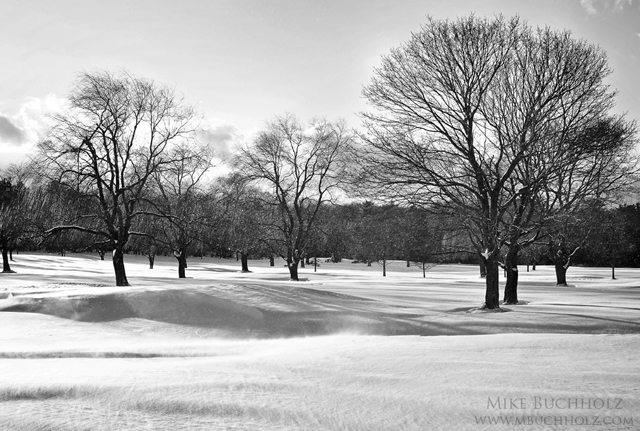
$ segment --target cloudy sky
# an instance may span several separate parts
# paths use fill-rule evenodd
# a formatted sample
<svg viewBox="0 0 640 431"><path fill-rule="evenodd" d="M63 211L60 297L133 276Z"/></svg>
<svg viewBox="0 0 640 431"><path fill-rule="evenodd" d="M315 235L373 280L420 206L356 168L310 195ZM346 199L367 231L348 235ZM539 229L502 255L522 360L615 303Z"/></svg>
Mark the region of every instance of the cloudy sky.
<svg viewBox="0 0 640 431"><path fill-rule="evenodd" d="M356 113L366 108L360 93L382 56L409 39L411 32L419 30L427 15L440 19L451 19L472 13L478 16L519 15L532 25L571 30L575 36L599 45L607 51L613 72L609 84L619 91L618 110L640 120L640 0L206 0L2 0L0 21L0 166L19 159L45 131L45 113L58 110L78 73L105 69L116 71L122 69L173 86L204 113L212 129L210 135L223 149L237 139L249 137L271 117L289 112L304 120L321 115L330 119L345 118L353 127L359 123Z"/></svg>

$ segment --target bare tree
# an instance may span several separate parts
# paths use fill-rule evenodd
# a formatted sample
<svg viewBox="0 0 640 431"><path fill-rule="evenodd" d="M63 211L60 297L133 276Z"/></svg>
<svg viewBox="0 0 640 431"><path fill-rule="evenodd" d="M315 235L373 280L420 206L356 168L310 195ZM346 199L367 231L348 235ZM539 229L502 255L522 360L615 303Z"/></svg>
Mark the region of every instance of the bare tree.
<svg viewBox="0 0 640 431"><path fill-rule="evenodd" d="M366 262L369 267L372 262L378 262L382 267L382 275L387 276L387 265L395 260L405 260L407 256L406 240L413 234L408 229L405 210L394 205L376 206L372 201L366 201L357 207L358 215L354 228L354 245L355 253L354 257L358 260Z"/></svg>
<svg viewBox="0 0 640 431"><path fill-rule="evenodd" d="M610 71L605 54L598 48L583 41L575 41L568 32L557 32L546 29L524 29L512 54L512 64L499 72L495 87L487 101L483 114L495 139L503 146L514 148L512 153L507 152L507 158L519 157L514 173L505 186L509 196L514 196L506 215L505 247L507 248L504 266L507 276L504 298L506 304L517 304L518 253L539 239L542 227L548 228L557 223L557 218L566 218L580 209L583 203L595 199L601 200L610 197L631 182L636 163L630 151L635 144L635 126L621 117L608 114L614 104L614 94L603 82ZM524 146L528 149L523 152L517 151Z"/></svg>
<svg viewBox="0 0 640 431"><path fill-rule="evenodd" d="M39 225L40 219L49 203L47 196L40 187L30 186L33 182L27 165L21 164L12 164L0 172L0 247L2 252L3 266L2 273L14 273L9 262L13 260L13 251L18 248L22 242L33 244L40 232Z"/></svg>
<svg viewBox="0 0 640 431"><path fill-rule="evenodd" d="M307 129L292 115L282 117L277 117L268 124L251 145L241 148L235 164L238 170L251 180L264 185L271 197L268 203L271 207L274 218L271 231L275 233L269 240L273 251L286 260L292 280L298 280L298 265L305 254L308 239L317 217L319 208L334 198L343 178L341 174L347 167L347 155L351 144L352 136L343 122L332 123L324 120L313 121Z"/></svg>
<svg viewBox="0 0 640 431"><path fill-rule="evenodd" d="M0 180L0 246L2 254L3 266L2 273L14 273L10 266L9 257L9 253L15 243L25 231L27 227L28 209L28 190L23 183L14 181L10 178L4 178Z"/></svg>
<svg viewBox="0 0 640 431"><path fill-rule="evenodd" d="M135 219L140 215L139 204L153 175L167 168L172 161L169 150L175 144L191 138L196 127L194 109L176 96L173 90L127 73L81 73L71 92L68 111L54 117L55 124L47 139L39 143L39 151L34 160L39 173L67 188L73 189L91 204L89 210L68 219L61 220L46 233L51 234L63 230L76 230L93 234L114 251L112 257L117 286L128 285L123 255L128 239L136 233L132 228Z"/></svg>
<svg viewBox="0 0 640 431"><path fill-rule="evenodd" d="M614 96L602 80L610 73L604 51L585 42L572 39L568 33L545 30L534 31L516 19L482 20L471 16L454 22L429 20L419 33L414 34L409 42L385 56L371 83L362 91L375 111L363 114L367 131L363 138L372 155L366 159L366 179L376 186L379 194L455 214L462 219L478 252L487 268L485 306L490 309L499 308L498 269L501 249L508 245L514 253L527 242L535 240L537 226L531 224L541 220L532 204L554 184L566 169L582 158L595 157L604 151L620 155L625 152L598 147L590 140L575 139L583 129L606 117ZM516 269L517 260L512 259L510 265Z"/></svg>
<svg viewBox="0 0 640 431"><path fill-rule="evenodd" d="M178 278L186 278L187 256L190 245L201 238L203 230L209 225L211 214L207 209L211 196L206 194L203 187L206 181L206 176L212 167L211 159L213 155L206 145L186 145L182 143L167 151L168 161L163 168L153 173L153 179L150 184L151 189L144 199L145 204L139 212L157 219L150 225L156 228L150 231L140 226L140 230L160 244L170 248L178 262ZM149 246L148 251L154 251Z"/></svg>
<svg viewBox="0 0 640 431"><path fill-rule="evenodd" d="M579 248L583 247L592 231L598 228L598 219L593 216L596 208L619 201L620 195L626 193L631 185L637 181L638 164L635 152L636 138L635 124L627 122L621 117L607 117L596 119L567 140L580 142L573 147L586 147L594 151L584 151L570 163L561 166L553 173L544 178L540 191L534 202L547 237L548 255L554 262L557 284L566 286L566 272ZM545 160L541 160L537 163L543 166L549 163Z"/></svg>
<svg viewBox="0 0 640 431"><path fill-rule="evenodd" d="M268 243L271 221L272 209L270 205L265 206L264 202L269 200L268 195L251 184L244 175L236 172L220 180L218 186L220 197L220 206L222 210L222 222L229 245L240 259L242 272L249 272L248 260L250 255L259 254L263 256L268 254Z"/></svg>

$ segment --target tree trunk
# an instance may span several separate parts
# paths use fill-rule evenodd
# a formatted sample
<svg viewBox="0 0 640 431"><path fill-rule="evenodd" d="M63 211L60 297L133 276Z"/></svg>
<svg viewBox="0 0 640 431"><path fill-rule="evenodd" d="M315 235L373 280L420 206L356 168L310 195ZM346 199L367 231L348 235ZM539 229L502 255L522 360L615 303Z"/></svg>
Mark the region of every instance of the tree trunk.
<svg viewBox="0 0 640 431"><path fill-rule="evenodd" d="M242 252L240 253L241 265L241 272L246 273L250 272L248 266L248 253L246 252Z"/></svg>
<svg viewBox="0 0 640 431"><path fill-rule="evenodd" d="M122 247L118 246L113 250L113 255L112 260L115 272L116 282L116 286L129 286L126 274L124 262L124 256Z"/></svg>
<svg viewBox="0 0 640 431"><path fill-rule="evenodd" d="M386 277L386 259L383 259L383 277Z"/></svg>
<svg viewBox="0 0 640 431"><path fill-rule="evenodd" d="M532 216L533 213L529 210L528 217L524 217L529 204L530 190L527 185L518 191L520 197L515 212L511 227L509 229L509 245L505 262L505 270L506 282L504 294L504 304L517 304L518 300L517 289L519 272L518 271L518 256L520 249L518 242L522 234L522 230L518 227L523 224L523 219L525 225Z"/></svg>
<svg viewBox="0 0 640 431"><path fill-rule="evenodd" d="M479 271L480 269L480 278L486 278L487 274L487 270L484 258L481 257L480 260L479 267L480 265Z"/></svg>
<svg viewBox="0 0 640 431"><path fill-rule="evenodd" d="M294 260L290 259L289 258L287 264L290 274L290 280L293 281L299 281L298 272L298 264L299 263Z"/></svg>
<svg viewBox="0 0 640 431"><path fill-rule="evenodd" d="M300 261L300 266L301 268L305 268L305 261L306 260L302 259Z"/></svg>
<svg viewBox="0 0 640 431"><path fill-rule="evenodd" d="M273 256L270 256L269 259L270 265L272 268L275 264L274 260L275 260Z"/></svg>
<svg viewBox="0 0 640 431"><path fill-rule="evenodd" d="M105 251L103 250L98 250L98 253L100 257L101 261L104 261Z"/></svg>
<svg viewBox="0 0 640 431"><path fill-rule="evenodd" d="M147 251L147 256L149 260L149 269L153 269L155 260L155 257L157 253L157 247L153 244L151 245L150 245Z"/></svg>
<svg viewBox="0 0 640 431"><path fill-rule="evenodd" d="M518 251L517 247L510 247L505 260L506 280L503 304L517 304L518 302L517 290L518 278L518 270L517 266L518 262Z"/></svg>
<svg viewBox="0 0 640 431"><path fill-rule="evenodd" d="M486 280L486 287L484 308L491 309L499 309L499 267L497 257L494 253L485 258L483 257L486 269L487 269Z"/></svg>
<svg viewBox="0 0 640 431"><path fill-rule="evenodd" d="M548 246L548 253L554 264L557 282L557 286L567 286L566 275L567 269L569 268L572 258L581 247L577 247L570 253L566 252L565 249L564 244L560 241L556 247L550 238Z"/></svg>
<svg viewBox="0 0 640 431"><path fill-rule="evenodd" d="M3 269L2 273L12 273L15 272L11 270L9 261L8 250L8 241L6 240L2 240L2 245L1 243L2 249Z"/></svg>
<svg viewBox="0 0 640 431"><path fill-rule="evenodd" d="M410 260L407 260L406 263L406 267L409 268L410 266Z"/></svg>
<svg viewBox="0 0 640 431"><path fill-rule="evenodd" d="M564 262L560 259L556 259L554 260L555 272L558 286L567 286L566 275L567 269L564 264Z"/></svg>
<svg viewBox="0 0 640 431"><path fill-rule="evenodd" d="M174 256L177 258L178 262L178 277L181 278L186 278L187 259L186 250L187 249L183 249L179 251L174 251Z"/></svg>
<svg viewBox="0 0 640 431"><path fill-rule="evenodd" d="M614 280L616 279L615 274L615 265L612 261L611 268L611 279Z"/></svg>
<svg viewBox="0 0 640 431"><path fill-rule="evenodd" d="M423 260L422 265L423 278L426 278L426 261L425 263Z"/></svg>

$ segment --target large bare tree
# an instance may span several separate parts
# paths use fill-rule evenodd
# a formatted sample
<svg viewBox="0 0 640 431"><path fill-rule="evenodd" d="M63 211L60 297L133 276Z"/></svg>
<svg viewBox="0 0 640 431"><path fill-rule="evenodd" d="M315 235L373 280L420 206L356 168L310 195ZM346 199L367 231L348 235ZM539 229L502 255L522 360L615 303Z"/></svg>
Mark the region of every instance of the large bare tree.
<svg viewBox="0 0 640 431"><path fill-rule="evenodd" d="M482 112L492 139L502 147L512 149L505 153L506 160L516 168L504 186L507 196L515 197L508 201L510 207L505 213L503 238L506 251L504 266L507 276L504 298L506 304L517 304L518 253L539 239L543 228L548 232L553 225L579 211L584 204L596 199L607 199L632 182L636 165L632 150L635 143L635 126L619 116L610 115L615 95L603 82L610 72L605 53L598 48L583 41L575 41L569 32L552 31L548 28L533 30L524 26L520 31L508 65L500 70Z"/></svg>
<svg viewBox="0 0 640 431"><path fill-rule="evenodd" d="M363 138L371 155L366 160L367 179L381 195L442 210L462 219L478 252L487 268L485 306L490 309L499 308L498 269L503 246L513 246L513 250L534 239L537 229L529 229L544 217L535 216L532 205L570 167L583 158L593 158L604 152L623 154L616 149L621 145L628 149L629 140L604 148L587 139L576 139L584 129L608 118L614 95L603 82L610 72L604 51L583 41L576 41L567 33L548 30L533 30L517 18L485 20L471 16L451 22L431 19L405 44L384 57L371 83L362 91L373 109L363 115L366 131Z"/></svg>
<svg viewBox="0 0 640 431"><path fill-rule="evenodd" d="M140 215L139 204L153 175L169 166L173 160L169 149L176 143L191 139L196 126L194 109L175 94L172 89L127 73L94 72L80 74L68 98L68 111L53 118L55 125L46 139L39 143L39 151L34 161L40 173L66 187L73 189L83 198L90 202L89 210L59 221L48 230L49 234L71 229L92 234L113 250L113 263L117 286L128 285L123 255L128 239L137 232L132 229L135 219Z"/></svg>
<svg viewBox="0 0 640 431"><path fill-rule="evenodd" d="M241 148L236 161L236 168L250 180L262 184L270 194L268 204L272 207L273 220L271 227L272 236L268 239L274 252L286 260L291 280L298 280L298 265L305 254L309 237L321 206L332 200L344 179L343 171L347 168L349 151L352 143L352 135L343 122L332 123L325 120L312 121L308 127L304 127L294 116L286 115L268 122L266 127L257 137L252 144Z"/></svg>

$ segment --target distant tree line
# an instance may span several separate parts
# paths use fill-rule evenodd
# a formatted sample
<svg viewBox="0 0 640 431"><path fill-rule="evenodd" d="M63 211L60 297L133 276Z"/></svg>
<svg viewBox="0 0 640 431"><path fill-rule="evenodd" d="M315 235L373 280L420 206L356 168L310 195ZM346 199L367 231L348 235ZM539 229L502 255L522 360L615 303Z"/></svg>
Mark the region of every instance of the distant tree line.
<svg viewBox="0 0 640 431"><path fill-rule="evenodd" d="M152 269L155 255L173 256L177 259L179 277L185 277L187 256L239 258L242 271L249 271L248 260L286 256L287 248L281 245L275 227L280 219L274 212L269 194L247 184L247 179L235 173L218 179L194 198L199 203L184 214L176 215L169 209L171 202L164 193L149 200L148 208L133 229L136 234L123 249L123 253L147 255ZM387 263L401 262L424 269L440 263L479 263L473 244L463 227L450 218L421 207L409 207L396 204L379 204L366 200L361 202L324 205L318 212L299 263L310 264L315 257L338 263L344 259L369 266L377 263L385 276ZM46 250L59 253L92 251L102 256L112 252L97 235L77 229L52 229L48 227L53 221L76 217L86 209L82 205L82 197L54 183L28 187L21 181L14 182L6 176L0 182L0 194L2 201L0 208L0 238L5 272L10 272L10 256L14 250ZM541 234L539 240L523 253L523 263L529 265L554 264L558 250L571 258L563 262L567 269L572 265L608 267L640 267L640 203L610 208L591 206L577 214L562 230ZM501 266L506 256L504 252L500 257Z"/></svg>

